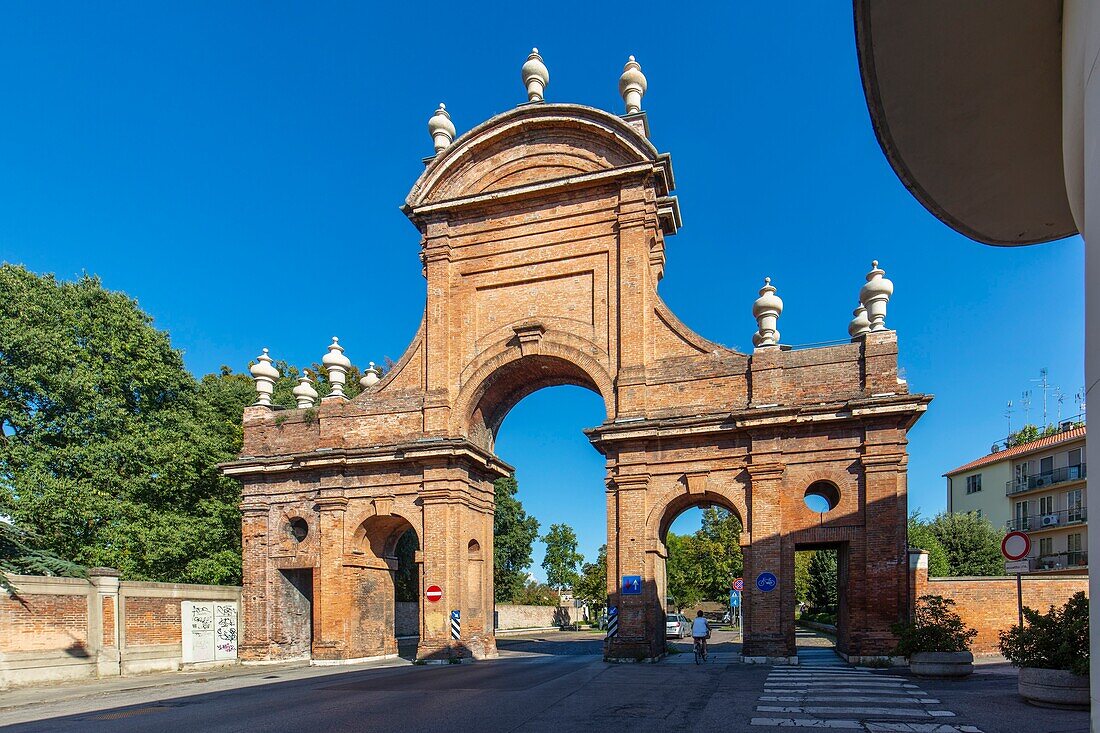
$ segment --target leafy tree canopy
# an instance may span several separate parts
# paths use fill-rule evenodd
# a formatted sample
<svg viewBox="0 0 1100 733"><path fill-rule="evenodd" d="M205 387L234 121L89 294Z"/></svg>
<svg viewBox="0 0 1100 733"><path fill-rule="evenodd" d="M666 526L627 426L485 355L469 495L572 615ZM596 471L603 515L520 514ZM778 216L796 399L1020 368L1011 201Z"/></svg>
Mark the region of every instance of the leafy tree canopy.
<svg viewBox="0 0 1100 733"><path fill-rule="evenodd" d="M711 507L703 510L702 527L691 535L668 534L666 541L669 556L666 565L666 578L669 594L679 609L692 606L703 600L727 601L732 581L743 573L743 556L739 542L742 526L737 516L722 508Z"/></svg>
<svg viewBox="0 0 1100 733"><path fill-rule="evenodd" d="M607 563L606 544L599 548L596 562L583 564L580 578L574 586L574 597L586 602L593 616L598 616L606 606L607 596Z"/></svg>
<svg viewBox="0 0 1100 733"><path fill-rule="evenodd" d="M555 590L548 585L534 580L528 580L524 584L510 602L520 605L551 606L557 606L559 602L559 597Z"/></svg>
<svg viewBox="0 0 1100 733"><path fill-rule="evenodd" d="M526 586L526 571L532 560L532 544L538 538L539 524L537 519L527 515L520 501L515 498L519 486L514 477L505 477L494 482L495 498L494 533L494 598L499 603L520 602L516 599Z"/></svg>
<svg viewBox="0 0 1100 733"><path fill-rule="evenodd" d="M60 558L46 550L37 549L34 545L37 539L0 518L0 589L12 594L19 593L9 576L14 574L82 577L86 575L86 569L79 565Z"/></svg>
<svg viewBox="0 0 1100 733"><path fill-rule="evenodd" d="M990 522L971 514L941 513L929 523L928 529L942 547L948 564L948 576L996 576L1004 574L1004 559L999 549L1004 534L994 528Z"/></svg>
<svg viewBox="0 0 1100 733"><path fill-rule="evenodd" d="M836 611L838 601L837 554L836 550L820 550L814 552L808 566L809 583L808 588L808 602L811 608L817 611Z"/></svg>
<svg viewBox="0 0 1100 733"><path fill-rule="evenodd" d="M64 282L8 264L0 267L0 447L0 512L21 529L41 539L40 549L81 564L115 566L126 578L184 582L228 583L240 580L239 485L217 473L216 463L234 458L240 446L240 408L252 401L239 384L200 385L184 368L182 356L130 297L105 290L97 278L86 276L75 282Z"/></svg>
<svg viewBox="0 0 1100 733"><path fill-rule="evenodd" d="M554 589L572 588L579 580L578 568L583 562L583 556L577 551L578 541L574 530L568 524L561 523L551 525L550 529L542 539L546 546L546 551L542 564L547 576L547 584Z"/></svg>
<svg viewBox="0 0 1100 733"><path fill-rule="evenodd" d="M946 551L934 532L930 523L921 519L918 512L913 512L908 521L908 547L922 549L928 552L928 569L930 577L945 577L951 575L949 564Z"/></svg>

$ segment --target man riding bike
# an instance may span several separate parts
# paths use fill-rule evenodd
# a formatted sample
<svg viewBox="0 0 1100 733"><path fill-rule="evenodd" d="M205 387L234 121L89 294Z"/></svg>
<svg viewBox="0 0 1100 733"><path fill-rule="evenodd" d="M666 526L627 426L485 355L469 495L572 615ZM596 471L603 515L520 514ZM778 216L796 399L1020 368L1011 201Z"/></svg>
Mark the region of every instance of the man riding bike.
<svg viewBox="0 0 1100 733"><path fill-rule="evenodd" d="M707 639L709 639L711 632L708 621L704 616L703 611L699 610L692 624L692 635L694 644L699 647L704 661L706 660L707 652Z"/></svg>

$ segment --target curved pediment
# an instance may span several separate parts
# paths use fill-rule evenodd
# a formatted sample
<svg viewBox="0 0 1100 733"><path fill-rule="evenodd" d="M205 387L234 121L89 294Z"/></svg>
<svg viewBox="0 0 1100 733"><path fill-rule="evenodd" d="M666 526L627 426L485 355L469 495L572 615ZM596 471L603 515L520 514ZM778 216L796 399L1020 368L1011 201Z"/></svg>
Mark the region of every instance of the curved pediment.
<svg viewBox="0 0 1100 733"><path fill-rule="evenodd" d="M648 140L620 118L603 111L578 105L554 104L523 105L497 116L461 136L430 163L407 197L406 206L411 210L421 206L596 173L658 160L658 153Z"/></svg>

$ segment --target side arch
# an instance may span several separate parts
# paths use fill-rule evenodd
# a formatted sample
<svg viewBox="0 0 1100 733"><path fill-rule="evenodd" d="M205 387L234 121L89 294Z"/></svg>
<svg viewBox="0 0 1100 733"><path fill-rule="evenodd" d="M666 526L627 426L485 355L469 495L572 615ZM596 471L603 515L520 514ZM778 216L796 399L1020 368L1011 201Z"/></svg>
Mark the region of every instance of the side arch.
<svg viewBox="0 0 1100 733"><path fill-rule="evenodd" d="M509 411L523 398L542 388L566 384L587 388L601 396L604 402L607 420L613 420L616 413L616 399L613 379L606 369L594 358L566 342L564 336L548 330L532 342L523 342L519 336L501 342L483 352L463 371L471 376L464 381L452 410L451 433L465 436L478 445L492 452L497 431Z"/></svg>
<svg viewBox="0 0 1100 733"><path fill-rule="evenodd" d="M734 513L743 525L739 544L746 547L750 542L750 519L745 499L745 488L740 482L716 481L705 476L693 476L685 475L661 492L653 501L647 514L646 525L646 536L650 541L663 544L672 523L681 513L693 507L704 505L718 505Z"/></svg>

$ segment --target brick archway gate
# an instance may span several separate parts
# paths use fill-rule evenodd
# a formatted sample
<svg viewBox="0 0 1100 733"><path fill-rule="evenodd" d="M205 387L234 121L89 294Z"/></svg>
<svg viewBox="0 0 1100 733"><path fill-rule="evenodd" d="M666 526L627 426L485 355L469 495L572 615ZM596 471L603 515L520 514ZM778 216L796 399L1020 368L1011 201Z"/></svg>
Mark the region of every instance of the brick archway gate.
<svg viewBox="0 0 1100 733"><path fill-rule="evenodd" d="M746 593L746 656L781 657L794 654L794 546L842 545L847 555L846 604L840 651L853 656L885 654L893 643L888 626L906 614L906 432L925 409L929 397L911 394L897 377L895 332L880 330L831 347L793 351L768 345L746 355L705 340L688 329L665 307L656 290L665 268L665 241L681 224L670 158L648 142L644 112L620 117L581 105L523 104L470 130L430 161L406 200L404 211L420 232L427 301L423 323L403 357L381 381L353 400L329 396L314 410L246 409L242 457L223 469L243 482L244 627L243 659L283 659L295 645L286 631L286 570L312 571L312 657L333 663L395 653L392 619L386 616L397 559L387 554L398 531L411 525L420 537L420 583L444 589L439 602L421 602L419 657L493 656L493 481L511 469L492 454L496 432L508 411L528 393L558 383L584 386L603 396L607 421L585 432L607 458L608 600L620 609L619 634L605 645L608 658L653 658L663 653L664 536L673 517L688 506L715 503L732 508L743 520L747 579L769 570L779 578L778 591ZM813 514L802 502L807 487L824 479L837 488L836 507L826 515ZM642 575L643 594L619 596L619 577ZM300 541L285 527L288 515L306 520L310 533ZM461 638L451 639L450 611L461 612Z"/></svg>

